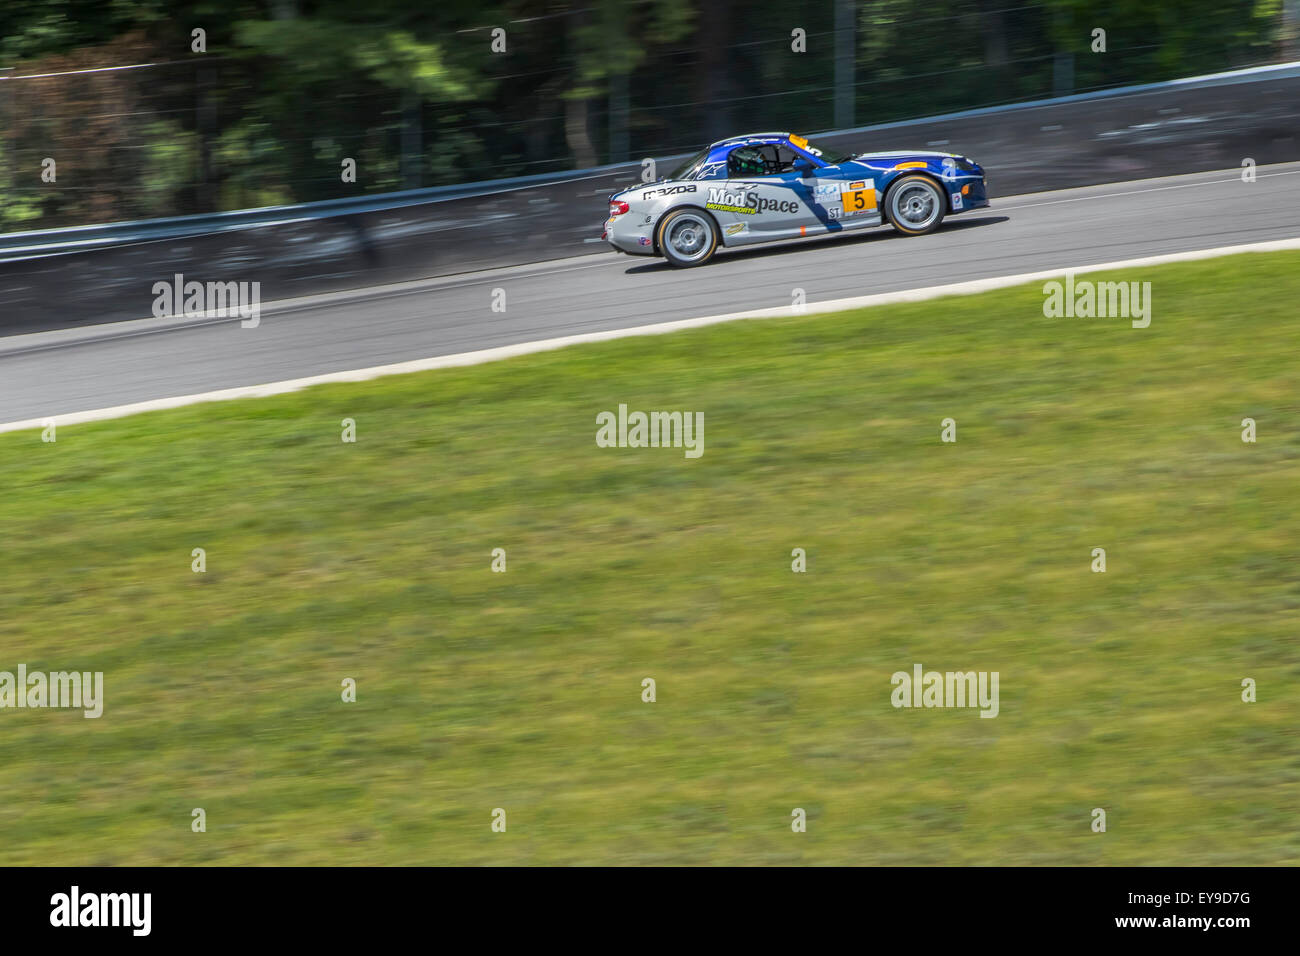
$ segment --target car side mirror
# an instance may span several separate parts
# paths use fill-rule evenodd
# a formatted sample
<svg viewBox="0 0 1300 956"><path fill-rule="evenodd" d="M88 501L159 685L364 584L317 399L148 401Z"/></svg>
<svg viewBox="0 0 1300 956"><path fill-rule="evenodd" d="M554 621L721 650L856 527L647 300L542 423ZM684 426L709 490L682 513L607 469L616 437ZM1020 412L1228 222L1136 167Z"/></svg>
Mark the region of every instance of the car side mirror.
<svg viewBox="0 0 1300 956"><path fill-rule="evenodd" d="M811 162L805 159L797 159L792 165L792 169L802 177L807 177L812 174L815 168Z"/></svg>

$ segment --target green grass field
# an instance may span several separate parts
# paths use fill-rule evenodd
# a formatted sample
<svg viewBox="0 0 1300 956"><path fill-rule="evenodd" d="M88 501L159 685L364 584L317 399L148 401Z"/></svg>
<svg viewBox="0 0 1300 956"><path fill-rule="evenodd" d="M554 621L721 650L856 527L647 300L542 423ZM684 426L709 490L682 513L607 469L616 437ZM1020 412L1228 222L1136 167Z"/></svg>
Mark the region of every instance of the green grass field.
<svg viewBox="0 0 1300 956"><path fill-rule="evenodd" d="M55 444L32 432L0 435L0 669L104 671L106 704L98 721L69 710L0 709L0 864L1297 864L1300 837L1300 255L1279 252L1152 268L1122 277L1153 282L1154 319L1143 331L1123 319L1044 319L1042 286L832 315L748 322L562 350L491 364L59 428ZM999 671L1001 713L892 708L890 674L912 668ZM617 408L703 411L706 450L597 448L595 415ZM1258 703L1241 702L1242 678L1258 681ZM956 419L958 442L940 442L942 418ZM1242 418L1258 421L1258 443L1242 443ZM807 549L808 573L791 573L794 547ZM1108 572L1091 573L1093 547L1106 548ZM507 550L507 573L491 573L491 550ZM1108 811L1107 833L1091 832L1093 807ZM790 831L793 808L807 810L807 833ZM657 702L641 702L642 678L657 680ZM192 549L206 549L207 573L191 572ZM207 833L190 832L194 807L205 808ZM357 420L357 443L339 440L346 417ZM496 807L507 810L507 833L490 828ZM357 702L340 700L347 677L357 680Z"/></svg>

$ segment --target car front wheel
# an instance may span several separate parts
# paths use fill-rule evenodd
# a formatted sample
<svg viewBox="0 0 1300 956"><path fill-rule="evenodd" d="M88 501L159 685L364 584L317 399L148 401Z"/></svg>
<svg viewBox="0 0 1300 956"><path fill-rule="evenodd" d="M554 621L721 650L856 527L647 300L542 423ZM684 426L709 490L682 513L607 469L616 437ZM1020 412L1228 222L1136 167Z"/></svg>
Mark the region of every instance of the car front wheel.
<svg viewBox="0 0 1300 956"><path fill-rule="evenodd" d="M691 267L705 264L713 257L718 244L716 224L710 215L694 209L682 209L669 212L660 223L658 244L661 253L674 267Z"/></svg>
<svg viewBox="0 0 1300 956"><path fill-rule="evenodd" d="M945 197L937 185L927 177L919 175L908 175L902 177L892 185L886 198L886 215L894 228L905 235L913 236L926 234L936 229L942 220L946 209Z"/></svg>

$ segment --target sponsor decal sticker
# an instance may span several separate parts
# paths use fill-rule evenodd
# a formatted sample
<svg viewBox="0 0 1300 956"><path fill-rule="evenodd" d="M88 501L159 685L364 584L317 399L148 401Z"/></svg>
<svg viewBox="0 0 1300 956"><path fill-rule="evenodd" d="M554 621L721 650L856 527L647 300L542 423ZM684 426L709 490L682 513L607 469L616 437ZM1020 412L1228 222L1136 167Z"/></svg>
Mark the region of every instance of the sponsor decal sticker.
<svg viewBox="0 0 1300 956"><path fill-rule="evenodd" d="M893 168L896 169L923 168L927 167L927 163L922 161L911 161L896 164Z"/></svg>
<svg viewBox="0 0 1300 956"><path fill-rule="evenodd" d="M846 189L842 194L842 202L846 214L864 213L877 208L876 197L873 180L849 183L850 189Z"/></svg>
<svg viewBox="0 0 1300 956"><path fill-rule="evenodd" d="M726 226L724 231L727 236L734 236L746 234L748 229L748 224L744 222L738 222Z"/></svg>
<svg viewBox="0 0 1300 956"><path fill-rule="evenodd" d="M963 202L962 201L962 196L960 192L955 192L951 194L953 210L957 210L962 209Z"/></svg>
<svg viewBox="0 0 1300 956"><path fill-rule="evenodd" d="M648 190L642 193L642 200L647 200L657 196L665 196L688 193L693 193L697 191L696 185L677 185Z"/></svg>
<svg viewBox="0 0 1300 956"><path fill-rule="evenodd" d="M649 237L641 236L638 239L638 245L643 246L647 246L651 245L651 240Z"/></svg>

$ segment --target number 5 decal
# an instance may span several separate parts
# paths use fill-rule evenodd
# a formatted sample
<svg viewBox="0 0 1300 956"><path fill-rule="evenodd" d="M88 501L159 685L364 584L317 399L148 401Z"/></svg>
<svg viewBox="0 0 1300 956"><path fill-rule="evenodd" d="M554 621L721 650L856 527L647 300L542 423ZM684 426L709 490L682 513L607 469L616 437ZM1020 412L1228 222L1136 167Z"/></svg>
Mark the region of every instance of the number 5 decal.
<svg viewBox="0 0 1300 956"><path fill-rule="evenodd" d="M848 211L859 212L876 208L876 200L874 188L842 192L842 200L844 208Z"/></svg>

